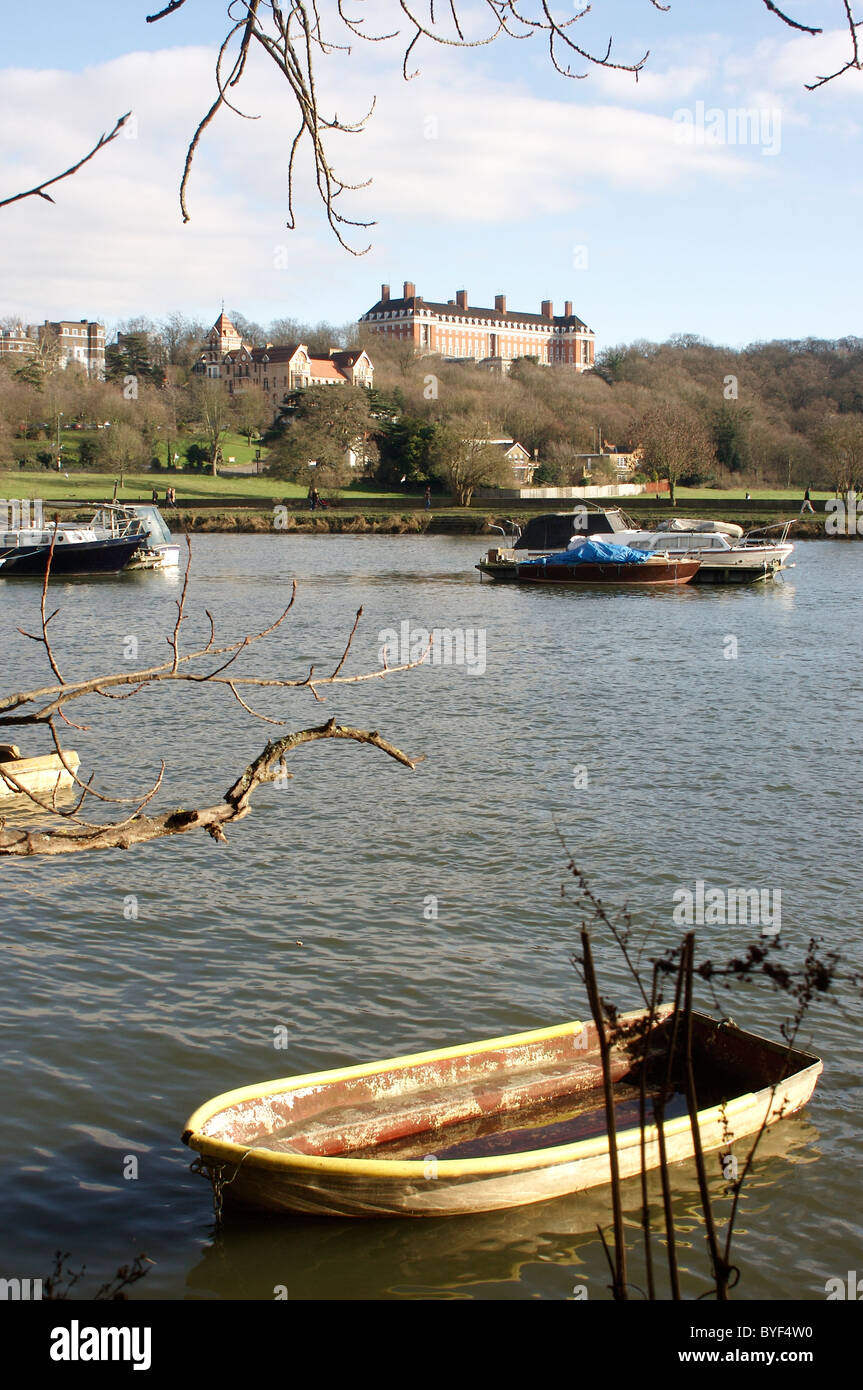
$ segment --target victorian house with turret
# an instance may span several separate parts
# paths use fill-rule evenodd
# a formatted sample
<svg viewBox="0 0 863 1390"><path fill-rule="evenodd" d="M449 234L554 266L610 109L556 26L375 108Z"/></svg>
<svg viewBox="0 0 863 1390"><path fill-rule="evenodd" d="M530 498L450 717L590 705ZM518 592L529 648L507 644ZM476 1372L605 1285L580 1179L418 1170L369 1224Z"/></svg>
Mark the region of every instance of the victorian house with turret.
<svg viewBox="0 0 863 1390"><path fill-rule="evenodd" d="M333 349L327 357L314 356L304 343L255 347L245 342L223 311L208 334L195 369L198 374L222 380L231 394L257 386L272 400L275 414L287 394L295 390L312 386L340 386L351 385L372 388L374 380L374 366L364 349L341 350Z"/></svg>

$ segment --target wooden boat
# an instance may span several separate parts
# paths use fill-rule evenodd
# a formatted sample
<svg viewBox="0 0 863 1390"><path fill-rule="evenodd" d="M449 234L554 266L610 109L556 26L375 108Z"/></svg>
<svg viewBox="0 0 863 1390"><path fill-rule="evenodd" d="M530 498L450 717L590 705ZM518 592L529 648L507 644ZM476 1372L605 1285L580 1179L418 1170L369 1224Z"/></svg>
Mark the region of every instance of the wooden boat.
<svg viewBox="0 0 863 1390"><path fill-rule="evenodd" d="M216 1097L192 1114L181 1138L199 1153L198 1167L212 1180L219 1202L279 1212L362 1217L464 1214L525 1205L599 1186L610 1181L609 1142L605 1126L598 1040L593 1023L571 1022L544 1029L242 1088ZM698 1084L698 1125L704 1150L723 1148L800 1109L811 1096L823 1063L817 1058L699 1014L693 1014L693 1058ZM622 1015L629 1042L616 1042L610 1057L615 1086L617 1145L622 1178L641 1172L639 1089L645 1013ZM666 1098L664 1132L669 1162L693 1156L692 1127L680 1092ZM647 1079L652 1088L663 1060L671 1010L665 1010L651 1033ZM659 1166L658 1129L650 1123L645 1130L647 1168Z"/></svg>
<svg viewBox="0 0 863 1390"><path fill-rule="evenodd" d="M691 582L699 571L700 561L696 559L679 559L668 556L651 556L640 563L606 562L574 562L569 564L556 557L549 557L548 563L534 561L516 565L516 578L519 583L545 584L549 585L600 584L677 585Z"/></svg>
<svg viewBox="0 0 863 1390"><path fill-rule="evenodd" d="M31 758L22 758L16 745L0 743L0 798L21 794L22 790L31 791L49 800L55 791L72 786L74 782L72 772L76 772L80 762L78 754L71 750L64 750L67 768L57 753Z"/></svg>

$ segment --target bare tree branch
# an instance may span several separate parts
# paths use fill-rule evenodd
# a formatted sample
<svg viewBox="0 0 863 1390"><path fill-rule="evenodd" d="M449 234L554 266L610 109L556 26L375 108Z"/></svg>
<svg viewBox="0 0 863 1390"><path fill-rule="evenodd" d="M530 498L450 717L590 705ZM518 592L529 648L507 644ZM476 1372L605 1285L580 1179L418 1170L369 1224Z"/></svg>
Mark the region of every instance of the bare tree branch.
<svg viewBox="0 0 863 1390"><path fill-rule="evenodd" d="M813 35L822 33L823 29L808 26L793 19L780 10L773 0L762 0L767 9L776 15L783 23L796 30Z"/></svg>
<svg viewBox="0 0 863 1390"><path fill-rule="evenodd" d="M109 135L102 134L95 145L88 154L62 173L44 181L28 190L0 200L0 208L13 203L36 195L52 203L56 201L44 190L57 183L74 175L102 149L115 139L132 113L128 112L117 120Z"/></svg>
<svg viewBox="0 0 863 1390"><path fill-rule="evenodd" d="M58 716L73 727L62 706L90 694L125 701L144 688L167 681L223 685L247 713L260 721L281 726L289 722L257 711L239 694L238 685L301 689L307 687L319 703L318 685L350 684L413 668L427 658L428 650L416 661L356 675L341 675L364 611L359 608L341 656L330 676L315 677L313 664L303 678L275 678L221 674L249 647L275 631L293 608L297 590L294 582L289 604L272 624L224 646L215 647L215 621L208 609L209 634L204 645L191 652L181 651L181 624L185 621L191 562L191 546L173 628L166 640L172 652L169 661L132 673L111 673L75 682L63 679L47 628L56 613L46 613L46 599L54 543L49 549L41 597L41 634L21 633L42 645L58 685L22 692L0 699L0 723L48 725L58 760L57 775L50 793L44 794L27 785L28 777L16 775L14 758L4 765L4 780L38 809L66 822L68 829L7 829L5 820L0 818L0 855L52 855L92 849L120 848L201 828L218 841L225 841L224 826L249 814L251 797L258 786L284 776L285 755L302 744L325 739L344 739L371 744L411 769L418 763L375 732L339 725L333 717L323 726L291 732L268 744L217 804L192 811L174 809L150 816L140 814L161 788L166 768L163 760L154 782L145 793L130 797L110 796L93 787L94 773L86 781L77 775L77 767L62 744L55 721ZM122 820L105 823L89 821L79 814L89 797L104 803L135 806ZM70 782L81 791L72 808L58 806L58 790ZM189 670L189 664L225 655L229 658L213 670ZM115 687L131 687L120 694Z"/></svg>
<svg viewBox="0 0 863 1390"><path fill-rule="evenodd" d="M280 777L278 766L289 752L305 744L325 740L347 740L376 747L402 765L413 769L421 759L412 758L373 731L340 725L332 718L327 724L293 732L269 743L216 804L192 810L174 809L150 816L136 815L122 822L103 826L82 826L67 830L35 831L24 828L11 830L0 828L0 856L28 857L35 855L53 856L77 852L115 848L128 849L134 845L203 829L218 842L226 842L224 827L250 814L252 796L259 787Z"/></svg>

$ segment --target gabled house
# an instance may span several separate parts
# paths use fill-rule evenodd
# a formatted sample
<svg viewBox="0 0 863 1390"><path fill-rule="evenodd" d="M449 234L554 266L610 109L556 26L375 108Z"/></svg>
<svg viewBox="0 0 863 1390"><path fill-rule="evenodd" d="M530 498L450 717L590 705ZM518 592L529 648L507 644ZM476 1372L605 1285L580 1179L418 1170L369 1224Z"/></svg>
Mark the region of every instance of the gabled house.
<svg viewBox="0 0 863 1390"><path fill-rule="evenodd" d="M538 465L537 461L531 459L529 451L518 442L508 438L475 441L494 446L502 455L511 466L517 486L529 486Z"/></svg>
<svg viewBox="0 0 863 1390"><path fill-rule="evenodd" d="M327 357L313 356L306 345L301 343L256 348L244 341L223 313L209 332L195 368L196 373L222 379L231 395L252 386L260 388L272 401L275 414L286 394L310 386L343 386L347 384L372 388L375 367L364 349L332 350Z"/></svg>

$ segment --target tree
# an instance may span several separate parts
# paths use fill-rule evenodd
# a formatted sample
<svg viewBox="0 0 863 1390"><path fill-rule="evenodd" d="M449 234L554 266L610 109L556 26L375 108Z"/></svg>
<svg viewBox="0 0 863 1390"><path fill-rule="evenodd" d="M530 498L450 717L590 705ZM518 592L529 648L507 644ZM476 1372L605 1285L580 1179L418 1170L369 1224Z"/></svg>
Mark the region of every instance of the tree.
<svg viewBox="0 0 863 1390"><path fill-rule="evenodd" d="M269 471L276 476L304 483L310 479L309 464L316 464L315 480L331 487L340 487L352 476L347 457L349 449L373 463L377 458L377 449L373 439L376 423L371 414L369 396L365 388L335 385L330 387L311 387L294 392L286 399L281 434L270 449Z"/></svg>
<svg viewBox="0 0 863 1390"><path fill-rule="evenodd" d="M430 464L433 475L441 479L446 487L455 497L458 505L468 507L478 486L505 486L513 481L512 470L499 449L488 442L488 427L475 419L458 419L437 426L430 450Z"/></svg>
<svg viewBox="0 0 863 1390"><path fill-rule="evenodd" d="M98 470L104 472L118 472L122 484L126 472L142 468L149 463L150 453L142 433L131 424L120 419L102 430L96 442L95 457L93 462Z"/></svg>
<svg viewBox="0 0 863 1390"><path fill-rule="evenodd" d="M165 351L167 362L174 366L190 368L198 358L201 344L208 330L202 322L193 320L180 313L175 311L162 321L157 330Z"/></svg>
<svg viewBox="0 0 863 1390"><path fill-rule="evenodd" d="M207 442L212 475L216 476L222 456L221 445L230 423L230 400L220 380L197 376L190 386L190 409Z"/></svg>
<svg viewBox="0 0 863 1390"><path fill-rule="evenodd" d="M863 415L835 415L825 421L819 442L829 464L832 483L838 493L863 490Z"/></svg>
<svg viewBox="0 0 863 1390"><path fill-rule="evenodd" d="M644 451L644 470L657 479L668 479L672 506L676 505L675 486L679 479L693 468L707 463L714 458L713 443L707 430L695 412L684 405L663 402L646 412L636 426L636 436Z"/></svg>
<svg viewBox="0 0 863 1390"><path fill-rule="evenodd" d="M404 415L399 418L391 418L383 422L379 429L378 442L380 461L376 476L377 481L386 486L395 486L405 482L408 486L426 482L431 475L431 455L437 427L432 423L409 415Z"/></svg>
<svg viewBox="0 0 863 1390"><path fill-rule="evenodd" d="M724 403L713 414L711 426L716 459L724 468L733 473L744 472L749 465L750 457L748 434L748 425L752 415L751 410L738 404Z"/></svg>
<svg viewBox="0 0 863 1390"><path fill-rule="evenodd" d="M233 417L239 432L245 435L250 447L254 438L272 422L273 410L270 399L260 387L251 386L236 392L232 399Z"/></svg>
<svg viewBox="0 0 863 1390"><path fill-rule="evenodd" d="M164 379L164 370L153 362L151 346L148 337L145 333L132 333L124 336L123 343L112 343L106 349L106 362L105 377L107 381L124 383L126 378L135 378L136 388L139 383L149 382L155 385L160 385Z"/></svg>

